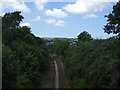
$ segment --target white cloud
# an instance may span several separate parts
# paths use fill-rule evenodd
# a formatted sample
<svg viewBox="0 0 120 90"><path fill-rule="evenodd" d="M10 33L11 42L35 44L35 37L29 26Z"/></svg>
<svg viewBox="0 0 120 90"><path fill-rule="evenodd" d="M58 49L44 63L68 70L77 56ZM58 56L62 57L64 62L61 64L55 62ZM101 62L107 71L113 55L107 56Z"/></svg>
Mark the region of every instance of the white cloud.
<svg viewBox="0 0 120 90"><path fill-rule="evenodd" d="M36 6L38 10L43 10L44 8L44 4L46 4L48 0L36 0L35 3Z"/></svg>
<svg viewBox="0 0 120 90"><path fill-rule="evenodd" d="M54 19L46 19L46 23L51 24L57 23L56 22L56 20Z"/></svg>
<svg viewBox="0 0 120 90"><path fill-rule="evenodd" d="M20 25L21 27L24 26L30 26L30 23L21 23Z"/></svg>
<svg viewBox="0 0 120 90"><path fill-rule="evenodd" d="M25 12L29 12L30 10L25 4L22 0L22 2L18 2L17 0L9 0L6 2L0 2L0 7L3 14L4 10L9 9L15 10L19 10Z"/></svg>
<svg viewBox="0 0 120 90"><path fill-rule="evenodd" d="M0 12L0 16L4 16L5 14L6 13Z"/></svg>
<svg viewBox="0 0 120 90"><path fill-rule="evenodd" d="M88 14L84 16L84 19L91 18L98 18L98 16L94 14Z"/></svg>
<svg viewBox="0 0 120 90"><path fill-rule="evenodd" d="M61 27L65 26L65 22L61 20L49 19L44 20L47 22L45 23L52 24L55 26L59 26Z"/></svg>
<svg viewBox="0 0 120 90"><path fill-rule="evenodd" d="M39 17L38 15L37 17L31 20L32 21L40 21L41 19L40 15Z"/></svg>
<svg viewBox="0 0 120 90"><path fill-rule="evenodd" d="M60 20L61 21L57 21L55 24L55 26L65 26L65 22Z"/></svg>
<svg viewBox="0 0 120 90"><path fill-rule="evenodd" d="M63 9L70 13L77 14L83 14L91 12L102 11L104 8L109 6L110 4L111 3L103 2L96 2L96 0L88 0L90 1L86 0L79 0L77 1L73 4L68 4L64 6L66 7L63 7Z"/></svg>
<svg viewBox="0 0 120 90"><path fill-rule="evenodd" d="M63 18L67 16L67 13L66 13L60 9L53 8L53 10L46 10L45 14L49 16L58 17L59 18Z"/></svg>

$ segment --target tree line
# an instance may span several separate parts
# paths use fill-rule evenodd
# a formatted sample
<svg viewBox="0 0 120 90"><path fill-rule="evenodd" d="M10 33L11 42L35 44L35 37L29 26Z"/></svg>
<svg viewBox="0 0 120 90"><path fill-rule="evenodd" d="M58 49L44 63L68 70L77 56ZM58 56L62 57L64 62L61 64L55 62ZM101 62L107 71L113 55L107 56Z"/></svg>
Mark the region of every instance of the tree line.
<svg viewBox="0 0 120 90"><path fill-rule="evenodd" d="M42 87L42 79L44 75L46 69L47 69L49 61L49 53L46 45L43 39L40 38L31 33L30 28L30 27L25 26L21 27L20 24L24 18L19 11L15 11L17 12L7 13L2 17L2 88L38 88Z"/></svg>

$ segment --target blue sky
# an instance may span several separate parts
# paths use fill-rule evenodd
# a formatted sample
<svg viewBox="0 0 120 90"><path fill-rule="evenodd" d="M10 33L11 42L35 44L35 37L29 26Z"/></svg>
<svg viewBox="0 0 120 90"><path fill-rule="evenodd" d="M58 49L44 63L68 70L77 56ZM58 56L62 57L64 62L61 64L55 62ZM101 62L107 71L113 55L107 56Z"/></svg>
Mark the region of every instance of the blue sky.
<svg viewBox="0 0 120 90"><path fill-rule="evenodd" d="M10 12L19 10L20 12L21 10L22 14L24 17L25 18L21 24L21 26L27 25L27 26L31 27L31 32L37 36L42 37L57 37L72 38L76 38L78 34L79 34L84 31L85 31L89 32L92 36L94 38L107 38L111 36L112 36L112 34L108 35L109 34L104 33L103 28L103 24L104 26L107 22L106 23L106 18L103 17L108 14L112 11L112 6L116 3L114 2L93 2L93 0L90 0L90 2L84 2L87 0L79 0L75 2L46 2L48 1L42 2L22 2L22 3L15 0L11 0L13 1L8 3L0 3L0 7L2 11L1 13L0 11L0 15L2 15L6 12ZM3 7L4 5L4 9Z"/></svg>

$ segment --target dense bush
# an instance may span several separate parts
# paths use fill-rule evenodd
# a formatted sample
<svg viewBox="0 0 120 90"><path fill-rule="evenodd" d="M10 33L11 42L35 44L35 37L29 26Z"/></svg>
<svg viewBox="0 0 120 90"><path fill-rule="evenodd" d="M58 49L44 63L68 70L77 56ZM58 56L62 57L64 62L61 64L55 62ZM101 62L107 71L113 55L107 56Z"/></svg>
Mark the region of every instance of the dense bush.
<svg viewBox="0 0 120 90"><path fill-rule="evenodd" d="M56 55L60 57L60 58L64 58L66 55L66 51L67 49L70 45L66 40L56 39L54 41L53 51L57 54Z"/></svg>
<svg viewBox="0 0 120 90"><path fill-rule="evenodd" d="M2 49L2 82L3 88L40 88L41 86L43 76L46 69L47 69L49 57L48 59L48 52L47 47L42 39L38 37L36 37L30 32L30 28L26 26L22 27L18 26L18 22L16 26L14 26L16 24L11 22L8 23L12 23L8 26L7 27L8 21L7 23L6 20L9 21L9 19L15 21L13 17L15 17L15 15L17 15L16 17L22 17L19 12L15 12L11 13L6 13L5 16L1 17L3 18L3 30L2 35L3 33L3 37L2 44L3 42ZM21 20L19 22L22 20L20 18L17 20ZM11 24L12 26L10 26Z"/></svg>
<svg viewBox="0 0 120 90"><path fill-rule="evenodd" d="M71 46L64 52L66 52L66 56L64 58L64 62L66 73L70 82L71 86L75 88L119 88L120 78L120 70L119 72L120 64L120 59L119 61L120 55L120 49L119 47L120 43L119 39L114 39L114 38L112 39L101 40L83 41L79 41L78 45L76 46Z"/></svg>

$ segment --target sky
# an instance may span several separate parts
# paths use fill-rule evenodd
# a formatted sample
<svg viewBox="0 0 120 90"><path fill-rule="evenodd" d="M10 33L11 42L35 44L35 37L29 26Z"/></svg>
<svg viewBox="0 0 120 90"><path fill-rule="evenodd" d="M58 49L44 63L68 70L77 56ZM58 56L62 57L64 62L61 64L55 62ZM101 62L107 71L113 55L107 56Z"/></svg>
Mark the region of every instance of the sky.
<svg viewBox="0 0 120 90"><path fill-rule="evenodd" d="M8 0L7 2L3 2L5 1L3 0L0 3L0 16L3 16L6 12L21 11L21 15L25 16L24 17L24 19L20 25L23 26L28 26L31 28L31 32L36 36L41 37L50 37L69 38L76 38L81 32L86 31L91 34L92 37L96 39L97 38L105 39L110 37L114 35L105 33L104 32L103 28L107 23L106 19L107 20L104 16L107 15L112 12L112 7L117 3L115 2L117 1L113 0L110 2L109 1L111 0L106 1L102 0L101 1L91 0L87 1L89 0L78 0L70 2L71 1L63 2L63 0L59 2L44 0L25 1L25 0L20 1L16 0Z"/></svg>

